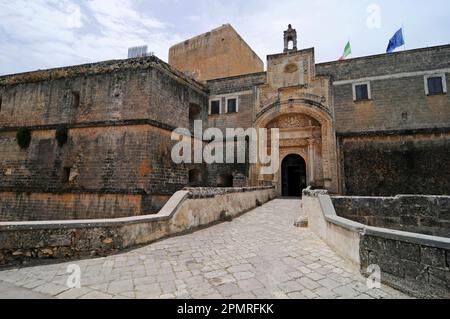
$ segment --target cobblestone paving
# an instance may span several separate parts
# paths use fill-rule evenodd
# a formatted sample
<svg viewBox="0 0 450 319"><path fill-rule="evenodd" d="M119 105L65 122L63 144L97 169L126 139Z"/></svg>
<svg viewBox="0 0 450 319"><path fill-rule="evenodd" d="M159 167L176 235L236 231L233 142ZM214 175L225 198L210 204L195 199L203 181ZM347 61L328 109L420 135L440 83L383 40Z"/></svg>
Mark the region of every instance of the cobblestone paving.
<svg viewBox="0 0 450 319"><path fill-rule="evenodd" d="M369 290L366 285L366 280L309 230L296 228L292 225L298 216L300 201L294 200L278 199L258 208L228 223L220 224L188 235L168 239L128 252L110 257L59 264L0 271L0 287L1 283L27 289L39 295L60 298L235 298L291 298L295 299L318 298L404 298L408 297L384 285L381 289ZM81 289L69 289L66 284L68 277L67 266L75 263L81 267Z"/></svg>

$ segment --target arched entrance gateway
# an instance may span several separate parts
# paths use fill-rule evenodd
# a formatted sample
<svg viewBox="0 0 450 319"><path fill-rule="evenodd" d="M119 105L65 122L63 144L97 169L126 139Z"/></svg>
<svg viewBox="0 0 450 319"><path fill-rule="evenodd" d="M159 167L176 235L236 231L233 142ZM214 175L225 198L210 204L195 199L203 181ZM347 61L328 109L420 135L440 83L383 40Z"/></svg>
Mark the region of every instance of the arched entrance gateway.
<svg viewBox="0 0 450 319"><path fill-rule="evenodd" d="M300 197L302 190L309 186L326 189L333 193L338 193L338 185L336 153L336 142L333 127L333 121L327 110L303 100L292 100L284 102L277 103L259 116L255 124L257 128L279 129L279 150L280 168L276 174L270 175L260 175L260 165L255 165L252 169L252 178L259 184L271 184L277 187L279 195Z"/></svg>
<svg viewBox="0 0 450 319"><path fill-rule="evenodd" d="M307 188L306 162L300 155L294 154L290 154L283 159L281 167L282 183L282 196L289 197L300 197L303 189Z"/></svg>
<svg viewBox="0 0 450 319"><path fill-rule="evenodd" d="M277 187L279 195L288 195L299 196L302 188L309 186L326 189L333 193L339 193L337 150L333 107L331 77L322 75L317 77L315 69L314 49L298 50L294 48L285 47L285 52L281 54L269 55L267 62L267 83L257 86L255 94L255 113L254 126L258 129L279 129L279 152L280 168L274 175L261 175L261 164L253 165L251 169L252 182L256 185L273 185ZM285 40L286 44L297 39L297 32L290 26L285 33ZM269 146L266 154L272 153Z"/></svg>

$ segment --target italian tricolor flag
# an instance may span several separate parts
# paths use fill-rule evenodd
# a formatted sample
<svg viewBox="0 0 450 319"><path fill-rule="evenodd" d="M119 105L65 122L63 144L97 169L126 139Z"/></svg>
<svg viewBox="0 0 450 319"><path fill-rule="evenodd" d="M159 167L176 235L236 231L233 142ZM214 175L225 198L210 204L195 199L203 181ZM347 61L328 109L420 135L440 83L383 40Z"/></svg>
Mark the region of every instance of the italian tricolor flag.
<svg viewBox="0 0 450 319"><path fill-rule="evenodd" d="M351 46L350 42L348 42L345 47L344 52L344 53L340 58L339 60L344 60L349 56L350 56L352 52L351 47Z"/></svg>

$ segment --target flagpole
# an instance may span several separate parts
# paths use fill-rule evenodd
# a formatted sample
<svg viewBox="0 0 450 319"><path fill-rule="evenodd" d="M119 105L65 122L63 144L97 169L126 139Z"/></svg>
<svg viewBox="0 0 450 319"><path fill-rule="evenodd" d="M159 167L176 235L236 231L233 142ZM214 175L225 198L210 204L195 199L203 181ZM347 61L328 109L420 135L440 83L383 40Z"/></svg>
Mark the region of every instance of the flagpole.
<svg viewBox="0 0 450 319"><path fill-rule="evenodd" d="M405 52L407 48L406 47L406 43L405 30L403 22L402 24L402 29L404 41L404 50Z"/></svg>
<svg viewBox="0 0 450 319"><path fill-rule="evenodd" d="M353 48L351 47L351 54L350 53L352 60L353 58ZM350 45L351 46L351 38L349 36L348 40L349 38L348 42Z"/></svg>

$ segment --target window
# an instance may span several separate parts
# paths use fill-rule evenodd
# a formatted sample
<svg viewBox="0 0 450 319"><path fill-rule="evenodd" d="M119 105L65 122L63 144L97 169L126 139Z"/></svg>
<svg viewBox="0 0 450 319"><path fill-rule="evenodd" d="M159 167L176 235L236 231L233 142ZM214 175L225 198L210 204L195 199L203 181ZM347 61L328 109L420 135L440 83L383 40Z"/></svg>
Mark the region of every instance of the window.
<svg viewBox="0 0 450 319"><path fill-rule="evenodd" d="M425 89L426 95L434 95L447 93L446 80L445 75L432 75L430 76L426 76L425 79Z"/></svg>
<svg viewBox="0 0 450 319"><path fill-rule="evenodd" d="M359 101L370 100L371 98L370 83L368 82L364 82L366 83L358 83L353 85L353 97L354 101Z"/></svg>
<svg viewBox="0 0 450 319"><path fill-rule="evenodd" d="M74 108L78 108L80 103L80 93L76 91L72 91L72 107Z"/></svg>
<svg viewBox="0 0 450 319"><path fill-rule="evenodd" d="M225 101L227 101L227 113L237 113L238 111L238 109L237 98L229 98Z"/></svg>
<svg viewBox="0 0 450 319"><path fill-rule="evenodd" d="M213 115L217 114L221 114L221 100L212 100L210 103L210 114Z"/></svg>

